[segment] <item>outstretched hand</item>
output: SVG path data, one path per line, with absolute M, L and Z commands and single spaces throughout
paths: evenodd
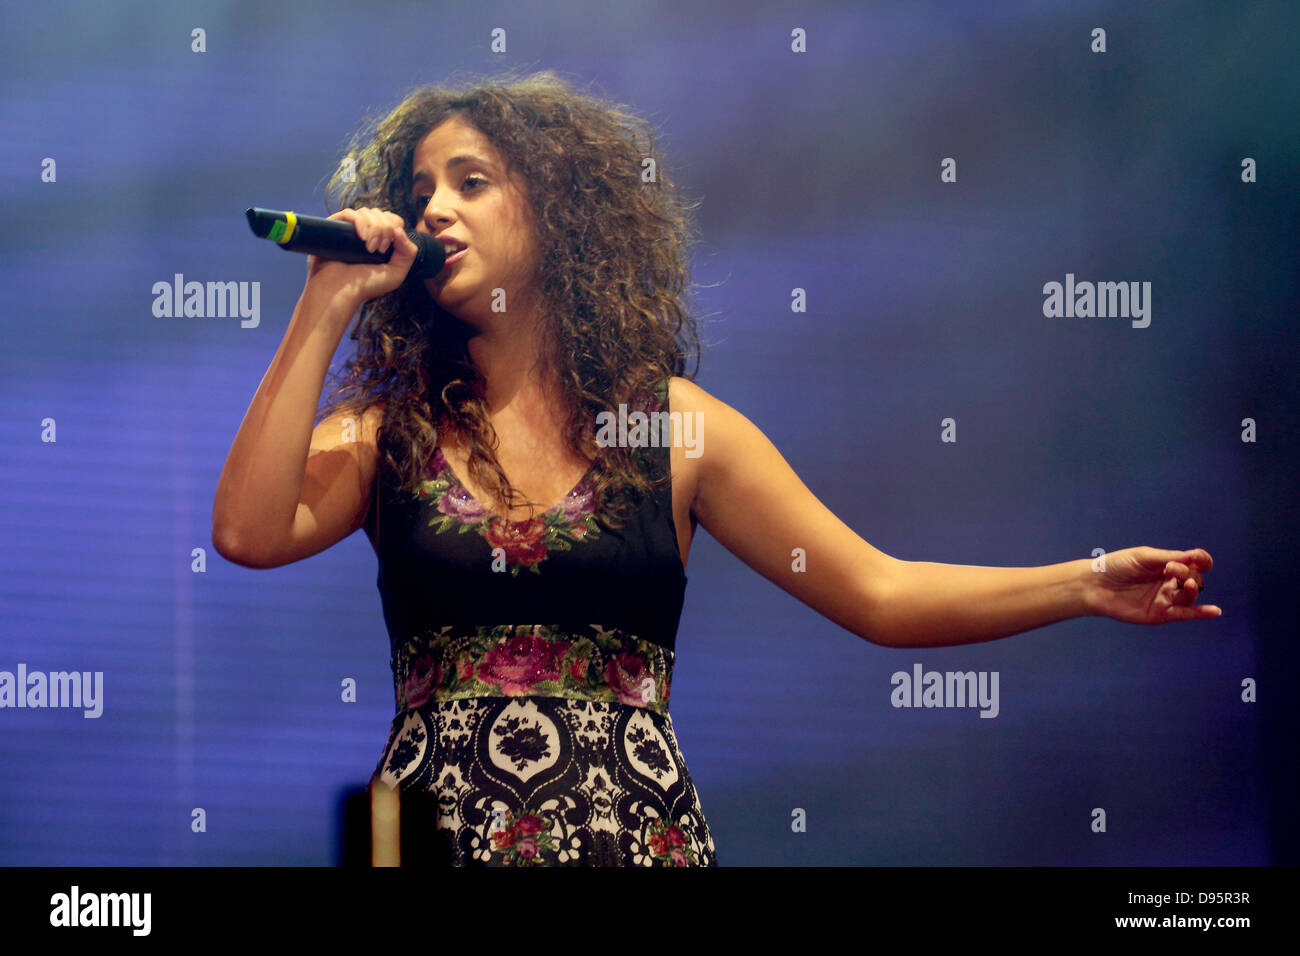
M 1205 549 L 1174 551 L 1142 546 L 1109 553 L 1104 556 L 1105 570 L 1092 572 L 1086 601 L 1094 614 L 1130 623 L 1155 625 L 1176 621 L 1219 617 L 1222 612 L 1217 605 L 1195 605 L 1203 586 L 1203 575 L 1213 567 L 1213 560 Z

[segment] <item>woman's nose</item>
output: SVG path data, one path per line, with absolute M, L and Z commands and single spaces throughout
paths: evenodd
M 431 227 L 436 224 L 440 226 L 450 222 L 452 218 L 450 211 L 437 204 L 432 200 L 425 206 L 421 218 L 425 220 Z

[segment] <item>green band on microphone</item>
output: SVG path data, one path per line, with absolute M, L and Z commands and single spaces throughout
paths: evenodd
M 286 220 L 276 220 L 273 225 L 267 237 L 283 245 L 291 240 L 296 227 L 296 215 L 292 212 L 285 212 Z

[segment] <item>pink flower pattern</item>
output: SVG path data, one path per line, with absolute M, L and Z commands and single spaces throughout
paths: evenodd
M 439 447 L 434 449 L 416 497 L 434 502 L 433 515 L 429 523 L 439 533 L 454 530 L 477 532 L 493 550 L 502 549 L 509 572 L 516 576 L 522 568 L 540 574 L 540 564 L 553 552 L 570 550 L 574 542 L 596 539 L 601 532 L 593 506 L 594 487 L 589 480 L 590 470 L 561 502 L 548 511 L 524 521 L 512 521 L 496 514 L 479 503 L 461 483 Z
M 510 574 L 517 575 L 522 568 L 539 574 L 541 565 L 551 553 L 570 550 L 575 542 L 596 539 L 601 533 L 594 507 L 594 486 L 590 480 L 593 468 L 589 470 L 563 500 L 546 512 L 524 521 L 515 522 L 496 514 L 476 500 L 457 477 L 439 446 L 434 449 L 415 494 L 418 499 L 432 501 L 434 514 L 429 523 L 439 533 L 453 530 L 474 531 L 481 535 L 492 549 L 502 548 Z M 667 377 L 654 390 L 637 392 L 630 400 L 632 407 L 651 413 L 659 411 L 667 402 Z
M 450 627 L 414 635 L 398 650 L 393 662 L 398 710 L 415 710 L 437 701 L 484 696 L 548 696 L 616 702 L 661 713 L 667 712 L 674 652 L 655 643 L 618 630 L 608 630 L 592 625 L 586 633 L 573 633 L 543 625 L 498 625 L 455 634 Z

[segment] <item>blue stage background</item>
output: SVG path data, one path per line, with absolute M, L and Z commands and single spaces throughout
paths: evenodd
M 703 203 L 695 279 L 707 343 L 699 384 L 756 422 L 821 501 L 873 545 L 904 560 L 1011 566 L 1049 564 L 1137 545 L 1208 548 L 1216 560 L 1205 600 L 1224 607 L 1222 619 L 1149 629 L 1088 617 L 986 644 L 905 652 L 860 641 L 758 576 L 700 530 L 691 550 L 672 701 L 672 716 L 723 865 L 1253 865 L 1295 862 L 1294 707 L 1284 702 L 1295 661 L 1287 541 L 1295 433 L 1297 176 L 1300 172 L 1294 3 L 1117 3 L 292 3 L 9 4 L 0 41 L 6 338 L 1 354 L 0 669 L 103 671 L 104 711 L 0 709 L 0 864 L 328 865 L 335 862 L 338 794 L 367 779 L 384 745 L 394 703 L 371 547 L 361 533 L 306 561 L 271 571 L 249 571 L 219 558 L 210 539 L 212 496 L 227 450 L 302 291 L 306 261 L 252 239 L 242 213 L 250 204 L 324 215 L 323 185 L 363 115 L 393 106 L 409 88 L 464 72 L 551 68 L 633 107 L 659 125 L 672 176 Z M 925 669 L 1000 672 L 1000 714 L 891 708 L 891 673 Z M 1043 317 L 1043 286 L 1076 280 L 1152 282 L 1151 321 Z M 260 321 L 154 317 L 152 286 L 184 279 L 260 283 Z M 960 441 L 940 442 L 940 420 L 952 416 Z M 508 53 L 488 51 L 495 27 L 507 30 Z M 1260 703 L 1241 701 L 1245 678 L 1260 682 Z M 1091 832 L 1092 808 L 1107 809 L 1107 833 Z M 346 677 L 359 684 L 357 703 L 339 701 Z M 945 157 L 957 160 L 957 182 L 940 182 Z M 1242 419 L 1258 422 L 1258 442 L 1242 442 Z M 1258 163 L 1258 182 L 1242 183 L 1243 158 Z M 807 312 L 791 312 L 793 288 L 806 289 Z M 192 29 L 206 30 L 206 53 L 191 52 Z M 1096 27 L 1106 30 L 1107 53 L 1090 51 Z M 807 53 L 791 52 L 794 29 L 806 30 Z M 193 808 L 206 811 L 206 832 L 191 832 Z M 44 158 L 57 161 L 57 181 L 41 181 Z

